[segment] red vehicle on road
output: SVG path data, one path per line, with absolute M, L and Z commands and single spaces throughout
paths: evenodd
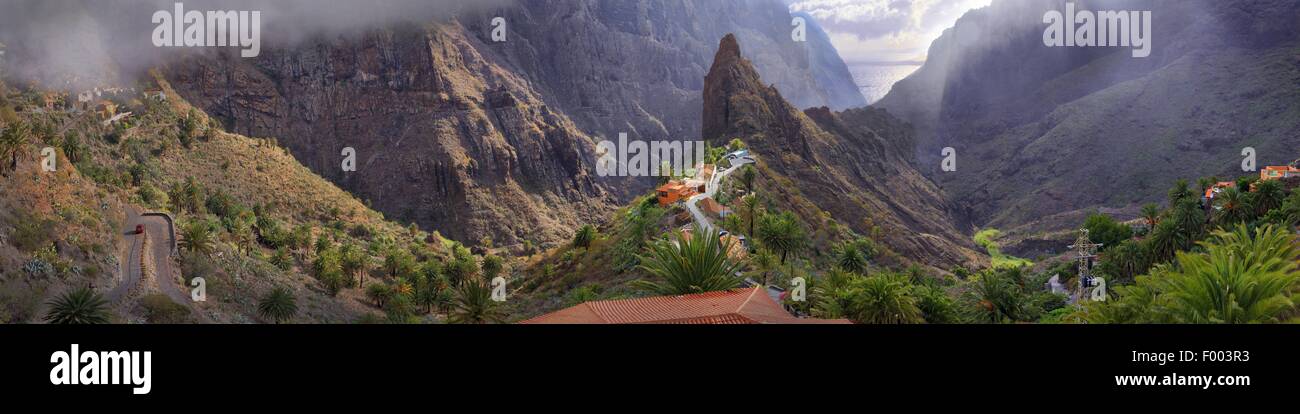
M 140 234 L 144 233 L 144 228 L 142 224 L 137 224 L 134 231 L 134 234 Z

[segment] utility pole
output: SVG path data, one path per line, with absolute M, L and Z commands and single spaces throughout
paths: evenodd
M 1091 275 L 1091 271 L 1094 260 L 1097 256 L 1097 251 L 1103 244 L 1091 242 L 1088 229 L 1080 229 L 1080 234 L 1073 245 L 1066 246 L 1070 249 L 1074 250 L 1074 256 L 1078 263 L 1078 286 L 1074 296 L 1074 301 L 1076 305 L 1081 305 L 1082 300 L 1086 299 L 1085 294 L 1088 288 L 1098 286 L 1104 283 L 1100 278 L 1096 278 Z

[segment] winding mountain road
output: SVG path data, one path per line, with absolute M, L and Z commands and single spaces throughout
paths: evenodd
M 186 289 L 181 285 L 179 272 L 173 264 L 172 255 L 174 246 L 171 225 L 165 217 L 154 214 L 144 214 L 129 206 L 125 213 L 127 217 L 122 234 L 129 239 L 129 252 L 124 256 L 128 258 L 122 265 L 122 281 L 108 294 L 107 299 L 112 303 L 131 298 L 144 277 L 141 256 L 145 253 L 144 248 L 149 248 L 150 261 L 146 265 L 151 267 L 158 290 L 175 302 L 192 309 L 192 301 Z M 135 234 L 136 225 L 142 226 L 145 233 Z M 146 247 L 144 242 L 147 236 L 149 242 Z
M 704 193 L 693 196 L 687 199 L 685 204 L 695 221 L 703 229 L 711 232 L 715 231 L 710 219 L 698 207 L 698 201 L 706 197 L 713 197 L 719 188 L 721 180 L 745 165 L 751 164 L 756 161 L 750 156 L 744 156 L 742 157 L 730 157 L 732 166 L 724 171 L 714 173 L 709 182 L 706 183 Z

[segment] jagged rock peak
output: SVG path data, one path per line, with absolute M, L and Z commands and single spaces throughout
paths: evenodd
M 737 59 L 741 57 L 740 47 L 734 34 L 729 33 L 721 39 L 717 53 L 715 55 L 715 62 L 723 61 L 724 60 Z
M 749 132 L 761 125 L 747 125 L 754 128 L 737 127 L 736 123 L 748 118 L 770 112 L 764 98 L 768 91 L 751 64 L 741 56 L 739 43 L 733 34 L 728 34 L 721 39 L 713 64 L 705 78 L 703 94 L 702 135 L 705 140 L 717 139 L 738 129 L 744 129 Z

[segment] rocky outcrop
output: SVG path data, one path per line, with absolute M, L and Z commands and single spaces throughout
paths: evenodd
M 826 214 L 861 234 L 874 234 L 893 251 L 924 265 L 947 269 L 955 265 L 973 265 L 982 260 L 967 235 L 968 227 L 959 230 L 952 213 L 955 208 L 936 187 L 911 165 L 913 147 L 911 126 L 880 109 L 865 108 L 834 112 L 827 108 L 812 108 L 801 112 L 785 100 L 775 86 L 764 85 L 753 65 L 742 55 L 738 40 L 729 34 L 720 41 L 716 58 L 705 81 L 702 111 L 704 138 L 718 144 L 741 137 L 761 160 L 759 172 L 773 194 L 771 198 L 785 209 L 794 210 L 813 230 L 826 226 L 818 220 Z
M 556 240 L 567 237 L 573 227 L 601 216 L 616 203 L 593 177 L 591 166 L 593 142 L 564 116 L 551 110 L 526 81 L 479 52 L 482 45 L 455 23 L 427 28 L 405 27 L 373 32 L 356 39 L 340 38 L 288 50 L 268 50 L 253 66 L 238 59 L 208 59 L 171 65 L 167 74 L 176 88 L 210 114 L 226 121 L 230 130 L 252 136 L 278 137 L 303 163 L 392 216 L 470 243 L 489 236 L 500 246 L 528 240 Z M 343 171 L 341 153 L 346 146 L 356 150 L 356 172 Z

